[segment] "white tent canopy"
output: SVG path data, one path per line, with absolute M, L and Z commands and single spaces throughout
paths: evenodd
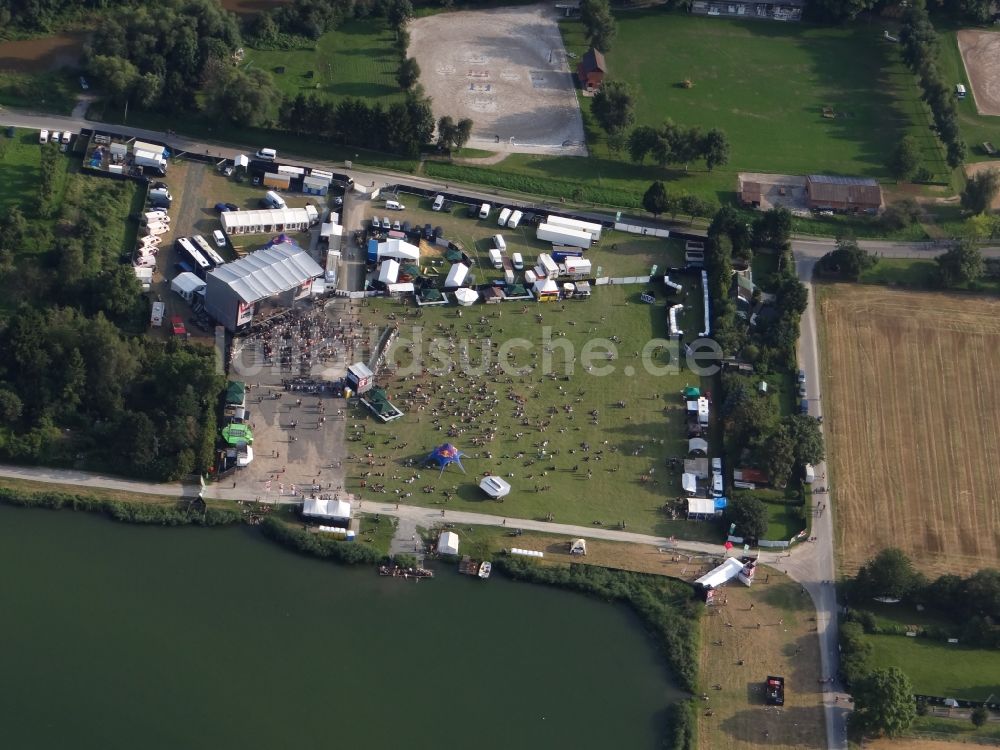
M 400 268 L 399 262 L 393 259 L 389 259 L 384 261 L 381 265 L 378 277 L 378 282 L 385 284 L 394 284 L 397 282 Z
M 694 474 L 684 473 L 682 476 L 682 487 L 684 491 L 690 494 L 694 494 L 697 490 L 697 482 Z
M 688 498 L 688 515 L 703 515 L 707 516 L 715 514 L 715 502 L 713 498 Z
M 349 520 L 351 517 L 351 506 L 349 502 L 342 500 L 326 500 L 308 499 L 304 501 L 303 510 L 303 515 L 308 517 L 339 520 Z
M 446 288 L 458 287 L 462 285 L 468 275 L 469 267 L 462 263 L 455 263 L 450 269 L 445 281 L 444 286 Z
M 398 260 L 413 261 L 419 260 L 420 255 L 420 251 L 418 247 L 401 239 L 390 239 L 377 245 L 377 254 L 378 258 L 394 258 Z
M 714 589 L 738 576 L 743 569 L 744 565 L 738 558 L 730 557 L 725 560 L 722 564 L 695 581 L 695 584 L 701 586 L 706 589 Z
M 471 306 L 479 297 L 477 290 L 466 288 L 460 288 L 455 291 L 454 295 L 459 305 L 466 306 Z
M 183 272 L 175 276 L 171 281 L 171 290 L 180 294 L 186 298 L 190 298 L 194 293 L 205 290 L 206 282 L 191 272 Z
M 454 555 L 458 553 L 459 545 L 459 537 L 455 532 L 449 531 L 445 531 L 440 536 L 438 541 L 437 550 L 438 554 L 443 554 Z
M 699 452 L 707 454 L 708 446 L 706 439 L 696 437 L 689 439 L 689 443 L 688 452 L 691 453 Z
M 534 283 L 533 287 L 536 294 L 558 294 L 559 290 L 559 287 L 556 281 L 551 279 L 539 279 Z
M 586 546 L 586 541 L 582 538 L 571 541 L 570 550 L 570 554 L 587 555 Z
M 491 475 L 483 478 L 479 485 L 482 490 L 492 498 L 497 499 L 504 497 L 510 493 L 511 489 L 511 485 L 506 481 L 500 477 Z

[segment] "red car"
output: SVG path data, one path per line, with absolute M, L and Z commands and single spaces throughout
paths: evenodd
M 180 316 L 171 316 L 171 325 L 173 334 L 181 336 L 186 335 L 186 329 Z

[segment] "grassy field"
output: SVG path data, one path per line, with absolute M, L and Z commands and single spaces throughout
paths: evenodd
M 1000 137 L 1000 117 L 978 114 L 973 96 L 969 95 L 963 100 L 956 100 L 960 130 L 962 135 L 968 146 L 967 162 L 988 161 L 992 159 L 981 147 L 981 142 L 990 141 L 995 143 Z M 946 30 L 939 33 L 939 44 L 940 48 L 939 67 L 945 81 L 949 83 L 963 83 L 968 91 L 972 91 L 958 45 L 956 30 Z
M 907 673 L 916 693 L 969 700 L 986 700 L 988 696 L 1000 694 L 1000 652 L 983 649 L 970 649 L 944 643 L 933 642 L 926 639 L 892 635 L 871 635 L 865 637 L 873 646 L 872 663 L 874 667 L 899 666 Z
M 985 366 L 1000 342 L 1000 301 L 971 295 L 895 291 L 869 285 L 817 285 L 824 367 L 822 386 L 827 411 L 825 424 L 838 523 L 838 558 L 844 572 L 851 572 L 880 549 L 893 545 L 906 551 L 928 576 L 943 572 L 967 573 L 1000 561 L 1000 470 L 995 458 L 1000 440 L 994 418 L 1000 386 L 998 371 Z
M 685 384 L 699 384 L 699 379 L 684 368 L 675 373 L 652 374 L 653 364 L 667 368 L 668 352 L 656 352 L 654 339 L 666 334 L 666 302 L 660 290 L 655 306 L 638 301 L 642 286 L 599 287 L 590 300 L 544 305 L 477 307 L 460 312 L 455 308 L 426 308 L 414 319 L 407 308 L 394 300 L 372 300 L 365 310 L 366 323 L 400 325 L 401 332 L 389 361 L 398 367 L 379 381 L 407 416 L 383 426 L 358 410 L 354 427 L 348 426 L 348 453 L 371 453 L 377 458 L 347 464 L 347 488 L 367 497 L 455 509 L 502 514 L 510 518 L 553 518 L 559 522 L 613 527 L 623 521 L 634 531 L 709 540 L 720 538 L 712 524 L 672 520 L 663 506 L 672 505 L 680 493 L 679 476 L 670 471 L 665 459 L 686 454 L 683 404 L 678 393 Z M 454 466 L 443 473 L 419 467 L 431 449 L 447 440 L 467 454 L 465 476 Z M 487 499 L 476 485 L 486 471 L 508 476 L 515 489 L 501 505 Z M 417 355 L 437 371 L 442 359 L 455 358 L 455 370 L 437 375 L 419 370 L 408 374 Z M 603 345 L 587 343 L 599 336 L 617 337 L 617 358 L 608 362 Z M 483 342 L 491 342 L 489 367 L 484 367 Z M 587 347 L 593 347 L 593 371 L 587 372 Z M 468 362 L 461 362 L 460 350 L 468 341 Z M 378 484 L 385 485 L 386 495 L 372 493 Z M 514 369 L 530 369 L 530 374 L 505 374 Z M 513 342 L 521 342 L 502 355 L 497 353 Z M 502 369 L 497 362 L 503 356 L 511 367 Z M 599 375 L 608 366 L 612 374 Z
M 62 71 L 29 73 L 23 72 L 0 71 L 0 105 L 61 114 L 68 114 L 72 111 L 78 91 L 77 77 Z
M 860 278 L 861 283 L 879 284 L 925 290 L 938 288 L 940 283 L 940 272 L 936 262 L 929 260 L 889 258 L 891 259 L 880 259 L 876 266 L 865 271 Z M 1000 281 L 992 279 L 984 279 L 960 288 L 976 291 L 995 293 L 1000 292 Z
M 0 212 L 5 212 L 16 205 L 27 213 L 36 195 L 41 174 L 40 166 L 42 145 L 38 143 L 38 131 L 20 129 L 15 131 L 15 138 L 7 138 L 5 128 L 0 138 Z
M 468 252 L 476 257 L 479 271 L 486 278 L 502 278 L 502 272 L 494 271 L 489 262 L 488 252 L 493 234 L 502 233 L 510 255 L 519 251 L 530 268 L 539 253 L 551 251 L 551 244 L 536 240 L 536 228 L 524 222 L 515 229 L 497 227 L 498 210 L 495 203 L 489 219 L 478 219 L 479 206 L 468 207 L 457 204 L 451 212 L 435 212 L 430 209 L 433 200 L 401 192 L 398 199 L 408 208 L 401 212 L 384 210 L 378 202 L 374 203 L 366 216 L 366 221 L 373 215 L 384 216 L 421 225 L 441 226 L 447 239 L 460 242 Z M 587 251 L 587 258 L 591 261 L 596 275 L 598 268 L 602 269 L 602 274 L 617 277 L 639 275 L 648 275 L 653 265 L 658 265 L 660 270 L 668 267 L 684 265 L 683 243 L 678 240 L 641 236 L 605 230 L 601 242 Z M 443 263 L 441 267 L 446 270 L 448 266 Z
M 710 608 L 702 619 L 700 672 L 701 686 L 710 699 L 699 706 L 699 746 L 713 750 L 750 750 L 764 746 L 782 748 L 816 748 L 825 747 L 819 655 L 811 602 L 799 586 L 784 575 L 770 569 L 758 569 L 753 589 L 732 583 L 719 591 L 719 596 L 727 602 L 724 606 Z M 781 675 L 786 679 L 786 703 L 780 711 L 764 706 L 762 687 L 767 675 Z
M 349 21 L 336 30 L 325 34 L 312 47 L 286 50 L 260 50 L 251 48 L 247 50 L 247 63 L 271 73 L 278 88 L 288 96 L 316 93 L 322 97 L 335 100 L 351 97 L 361 98 L 370 104 L 378 102 L 384 105 L 404 98 L 394 77 L 401 58 L 393 47 L 394 35 L 382 18 L 362 21 Z

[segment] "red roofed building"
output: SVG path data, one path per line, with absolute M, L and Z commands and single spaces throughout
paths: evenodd
M 607 67 L 603 53 L 591 47 L 583 56 L 577 66 L 577 76 L 582 88 L 586 90 L 595 90 L 600 87 L 607 72 Z

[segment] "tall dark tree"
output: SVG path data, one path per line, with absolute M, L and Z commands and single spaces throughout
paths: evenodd
M 596 49 L 602 52 L 610 51 L 612 41 L 616 34 L 617 28 L 608 0 L 582 0 L 580 7 L 581 18 L 589 44 Z
M 655 181 L 647 190 L 643 197 L 643 208 L 655 216 L 658 216 L 666 211 L 668 203 L 668 197 L 666 189 L 664 185 L 661 181 Z
M 921 577 L 906 554 L 897 548 L 888 548 L 883 550 L 861 567 L 855 579 L 856 590 L 861 597 L 867 599 L 882 597 L 904 599 L 913 593 L 922 583 Z
M 916 139 L 908 135 L 902 138 L 890 155 L 888 165 L 890 173 L 898 180 L 908 180 L 914 175 L 920 165 L 920 154 Z
M 648 126 L 638 126 L 632 130 L 628 138 L 627 145 L 630 157 L 633 161 L 641 164 L 654 148 L 658 138 L 657 132 L 655 128 Z
M 953 245 L 944 253 L 936 258 L 943 285 L 948 287 L 976 281 L 983 273 L 984 262 L 982 254 L 975 242 L 969 239 L 963 239 Z
M 627 83 L 620 81 L 605 81 L 598 92 L 592 97 L 591 111 L 600 126 L 607 134 L 611 135 L 624 133 L 633 124 L 635 116 L 634 111 L 635 103 L 631 88 Z
M 851 726 L 867 734 L 897 736 L 909 728 L 916 716 L 916 709 L 912 686 L 906 674 L 896 666 L 885 669 L 876 669 L 860 680 L 853 688 L 854 708 L 850 718 Z
M 725 133 L 719 129 L 713 127 L 705 136 L 702 145 L 702 150 L 706 163 L 706 167 L 711 171 L 717 166 L 723 166 L 728 163 L 730 150 L 729 143 Z
M 409 57 L 403 60 L 397 72 L 396 80 L 404 90 L 409 90 L 419 81 L 420 69 L 416 59 Z
M 961 195 L 961 204 L 963 208 L 976 214 L 983 213 L 989 210 L 1000 189 L 1000 171 L 993 169 L 989 169 L 978 172 L 969 177 Z
M 747 494 L 737 496 L 731 499 L 723 512 L 723 521 L 728 524 L 736 523 L 735 533 L 740 536 L 755 540 L 763 538 L 767 531 L 768 523 L 767 509 L 762 501 L 755 496 Z

